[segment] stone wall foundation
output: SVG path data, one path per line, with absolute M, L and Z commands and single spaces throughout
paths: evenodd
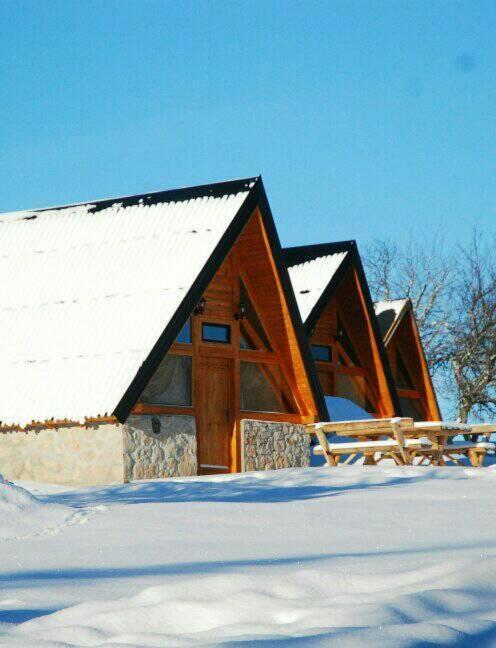
M 308 467 L 310 463 L 310 436 L 303 425 L 287 423 L 252 420 L 245 419 L 241 421 L 241 437 L 242 471 L 272 470 L 273 469 L 295 467 Z
M 138 415 L 129 417 L 123 427 L 124 469 L 124 481 L 147 479 L 189 476 L 197 475 L 197 443 L 195 418 L 191 416 L 180 415 L 176 416 L 170 415 L 165 416 Z
M 122 428 L 121 424 L 103 424 L 89 427 L 75 427 L 8 432 L 0 433 L 0 473 L 7 480 L 28 480 L 69 485 L 96 485 L 114 482 L 122 483 L 124 474 L 124 466 Z

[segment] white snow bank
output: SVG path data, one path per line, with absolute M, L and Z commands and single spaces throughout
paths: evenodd
M 53 532 L 57 527 L 72 512 L 67 507 L 57 504 L 48 504 L 39 500 L 26 490 L 7 481 L 0 475 L 0 540 L 15 539 L 28 535 Z
M 19 543 L 17 556 L 20 566 L 0 554 L 0 586 L 30 619 L 0 636 L 0 646 L 18 647 L 93 646 L 251 646 L 260 641 L 271 647 L 285 644 L 393 648 L 434 645 L 469 646 L 496 646 L 496 468 L 354 467 L 331 469 L 297 469 L 216 477 L 139 482 L 127 485 L 49 493 L 45 499 L 81 507 L 107 506 L 105 511 L 88 519 L 88 524 L 45 539 L 39 548 L 28 539 Z

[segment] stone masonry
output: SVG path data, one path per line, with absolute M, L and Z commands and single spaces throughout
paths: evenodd
M 123 481 L 123 452 L 122 429 L 120 424 L 102 424 L 85 428 L 77 426 L 64 428 L 5 432 L 0 433 L 0 473 L 6 480 L 27 480 L 70 485 L 95 485 Z
M 294 467 L 308 467 L 310 463 L 310 436 L 306 433 L 303 425 L 253 420 L 242 420 L 241 429 L 242 471 L 267 470 Z
M 197 446 L 195 418 L 191 416 L 164 416 L 140 415 L 129 417 L 123 427 L 124 455 L 124 481 L 159 478 L 190 476 L 197 474 Z

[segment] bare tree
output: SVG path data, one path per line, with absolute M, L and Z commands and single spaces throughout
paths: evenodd
M 368 279 L 374 299 L 378 301 L 396 299 L 407 297 L 412 301 L 429 367 L 433 373 L 439 369 L 446 356 L 446 334 L 447 330 L 446 311 L 446 303 L 451 290 L 454 272 L 448 256 L 444 254 L 443 243 L 440 237 L 436 236 L 430 243 L 420 242 L 418 237 L 411 237 L 407 245 L 401 247 L 390 241 L 376 241 L 365 250 L 364 261 Z
M 364 264 L 374 299 L 385 300 L 409 297 L 412 302 L 429 366 L 445 396 L 452 402 L 460 420 L 466 422 L 469 417 L 482 418 L 496 414 L 496 265 L 494 240 L 488 245 L 475 230 L 471 243 L 466 246 L 459 246 L 449 254 L 445 254 L 439 237 L 434 237 L 429 244 L 420 237 L 412 237 L 406 246 L 402 247 L 388 241 L 378 241 L 365 250 Z
M 449 322 L 447 336 L 446 355 L 442 361 L 445 368 L 444 381 L 447 389 L 456 394 L 459 419 L 466 423 L 470 414 L 479 419 L 496 414 L 496 267 L 491 250 L 491 246 L 486 245 L 479 233 L 475 233 L 469 246 L 459 248 L 458 261 L 455 284 L 457 289 L 452 292 L 449 308 Z

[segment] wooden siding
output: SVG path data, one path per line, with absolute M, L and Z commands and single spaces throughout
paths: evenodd
M 417 326 L 410 307 L 404 315 L 386 344 L 386 350 L 398 393 L 401 398 L 412 399 L 420 404 L 424 420 L 431 421 L 441 420 L 441 415 L 424 353 Z M 401 357 L 413 384 L 413 389 L 401 388 L 398 382 L 398 355 Z
M 368 403 L 373 415 L 380 418 L 395 415 L 394 407 L 368 310 L 356 269 L 352 264 L 347 271 L 315 326 L 310 338 L 310 344 L 331 346 L 332 352 L 332 362 L 316 362 L 319 378 L 325 395 L 338 396 L 337 375 L 357 376 L 357 386 Z M 348 355 L 345 348 L 337 338 L 340 321 L 349 338 L 356 353 L 359 366 Z M 346 364 L 341 363 L 338 356 L 346 360 Z M 361 385 L 358 384 L 358 377 L 362 377 Z
M 199 464 L 226 465 L 231 473 L 241 469 L 240 444 L 240 418 L 309 423 L 318 420 L 318 412 L 279 277 L 261 215 L 257 208 L 250 218 L 229 254 L 204 292 L 204 311 L 191 317 L 192 344 L 174 343 L 168 353 L 193 356 L 193 407 L 183 408 L 139 404 L 132 410 L 138 413 L 194 413 L 197 422 Z M 240 362 L 253 362 L 260 366 L 270 380 L 271 372 L 279 367 L 288 385 L 286 399 L 292 405 L 289 413 L 274 412 L 240 411 Z M 240 279 L 244 283 L 246 290 L 270 343 L 271 349 L 240 349 L 240 321 L 238 317 L 240 297 Z M 202 341 L 202 323 L 223 324 L 230 326 L 231 336 L 229 344 Z M 212 381 L 218 381 L 221 374 L 230 376 L 229 386 L 210 388 Z M 207 473 L 223 471 L 205 468 L 202 472 Z M 219 437 L 216 441 L 210 438 L 213 433 Z M 225 433 L 226 429 L 228 437 L 225 445 Z M 243 326 L 250 325 L 243 319 Z

